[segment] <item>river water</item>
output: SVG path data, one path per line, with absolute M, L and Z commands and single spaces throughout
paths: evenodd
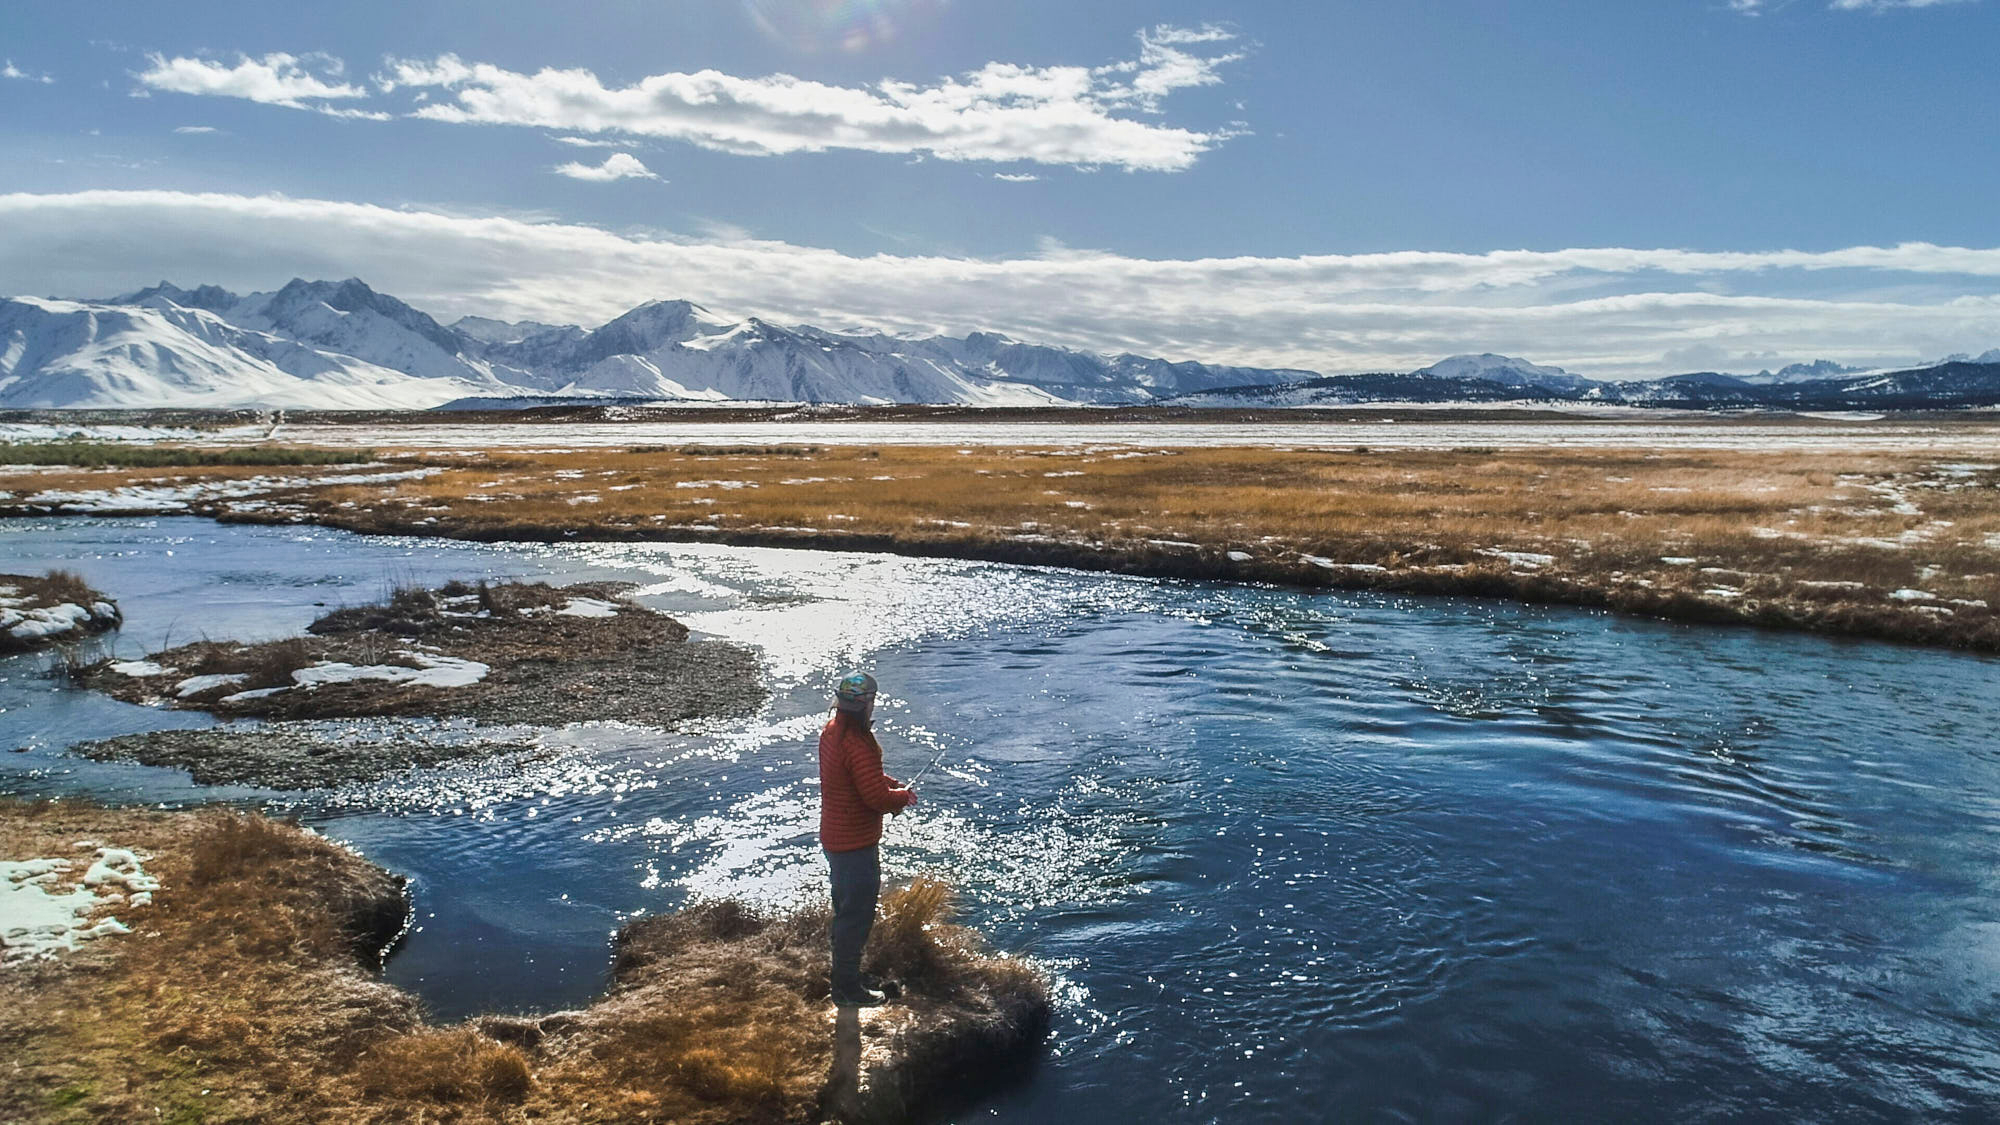
M 1064 1003 L 1046 1062 L 965 1117 L 1003 1121 L 1430 1119 L 1992 1119 L 2000 1096 L 2000 661 L 1987 657 L 1756 631 L 1667 625 L 1567 609 L 1156 581 L 982 564 L 695 545 L 483 545 L 171 520 L 0 521 L 0 571 L 69 565 L 121 600 L 129 625 L 112 645 L 126 656 L 190 638 L 284 636 L 332 605 L 375 597 L 390 583 L 479 576 L 636 581 L 647 604 L 762 650 L 776 693 L 761 715 L 675 735 L 601 724 L 547 733 L 540 752 L 310 795 L 195 787 L 179 772 L 80 760 L 62 752 L 74 740 L 208 719 L 120 704 L 65 688 L 33 657 L 0 661 L 0 751 L 0 791 L 183 803 L 225 799 L 294 815 L 413 879 L 418 926 L 387 972 L 446 1017 L 582 1005 L 605 980 L 609 933 L 627 918 L 718 893 L 778 902 L 819 889 L 812 745 L 824 686 L 846 666 L 868 666 L 885 684 L 879 724 L 892 772 L 914 773 L 936 757 L 917 810 L 891 823 L 884 854 L 892 875 L 945 872 L 963 892 L 968 919 L 1059 973 Z

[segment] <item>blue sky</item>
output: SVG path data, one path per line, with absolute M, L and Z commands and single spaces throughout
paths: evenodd
M 1458 350 L 1505 350 L 1603 375 L 1760 366 L 1821 355 L 1869 365 L 2000 345 L 1999 143 L 1999 7 L 1991 1 L 1711 0 L 1350 3 L 972 3 L 967 0 L 655 0 L 584 5 L 371 3 L 120 6 L 116 20 L 86 6 L 11 5 L 0 19 L 0 292 L 99 296 L 160 278 L 267 289 L 294 275 L 357 275 L 445 317 L 468 313 L 592 322 L 649 298 L 686 296 L 734 313 L 909 331 L 989 329 L 1077 346 L 1342 370 L 1406 367 Z

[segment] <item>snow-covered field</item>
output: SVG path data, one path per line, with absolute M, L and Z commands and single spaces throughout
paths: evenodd
M 284 428 L 287 441 L 320 446 L 431 449 L 586 449 L 645 445 L 751 445 L 1141 447 L 1387 448 L 1526 447 L 1611 447 L 1822 450 L 1916 450 L 1976 454 L 2000 448 L 2000 417 L 1949 423 L 1825 419 L 1788 424 L 1677 417 L 1657 420 L 1612 421 L 1603 419 L 1494 421 L 1458 419 L 1447 415 L 1416 421 L 1381 418 L 1351 422 L 1192 423 L 930 422 L 611 422 L 557 426 L 522 424 L 291 425 Z

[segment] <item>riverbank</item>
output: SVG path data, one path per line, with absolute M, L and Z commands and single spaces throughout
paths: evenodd
M 0 655 L 71 644 L 91 636 L 115 629 L 122 623 L 122 615 L 111 598 L 89 586 L 81 577 L 67 570 L 52 570 L 42 575 L 0 574 Z
M 1732 450 L 1617 448 L 1289 449 L 1096 447 L 820 447 L 787 445 L 491 452 L 475 456 L 386 452 L 387 468 L 341 480 L 267 470 L 21 470 L 9 476 L 0 514 L 182 511 L 226 520 L 316 523 L 360 532 L 473 539 L 686 541 L 864 551 L 1069 567 L 1153 576 L 1480 597 L 1595 607 L 1682 621 L 1746 624 L 2000 652 L 2000 465 L 1912 451 Z
M 278 822 L 226 812 L 167 813 L 0 800 L 0 861 L 49 860 L 45 891 L 68 894 L 81 887 L 81 859 L 109 842 L 143 862 L 150 891 L 99 895 L 78 920 L 96 925 L 115 913 L 126 930 L 0 970 L 0 1038 L 13 1064 L 0 1073 L 0 1116 L 11 1121 L 553 1121 L 798 1122 L 884 1119 L 965 1086 L 967 1072 L 944 1069 L 945 1058 L 988 1072 L 1033 1051 L 1048 1024 L 1047 986 L 1024 962 L 990 955 L 975 935 L 948 922 L 948 895 L 924 881 L 886 898 L 870 961 L 905 983 L 905 1002 L 842 1020 L 826 998 L 823 909 L 767 918 L 726 902 L 628 925 L 619 933 L 611 989 L 589 1008 L 533 1018 L 488 1017 L 446 1027 L 428 1023 L 414 998 L 377 978 L 382 957 L 409 917 L 401 881 L 337 845 Z

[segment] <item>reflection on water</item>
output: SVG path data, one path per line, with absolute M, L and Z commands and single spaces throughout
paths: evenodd
M 81 738 L 210 720 L 67 692 L 30 658 L 0 662 L 0 748 L 7 790 L 177 802 L 226 799 L 289 811 L 415 880 L 419 927 L 389 969 L 444 1016 L 577 1005 L 603 983 L 610 934 L 624 919 L 717 894 L 780 902 L 823 893 L 813 754 L 824 683 L 848 664 L 867 664 L 885 683 L 879 723 L 892 773 L 925 775 L 918 809 L 890 822 L 885 859 L 891 876 L 940 870 L 962 890 L 972 922 L 1061 972 L 1067 1005 L 1050 1063 L 980 1113 L 1006 1120 L 1426 1118 L 1981 1117 L 2000 1090 L 2000 992 L 2000 662 L 1981 657 L 1484 603 L 1228 588 L 881 557 L 659 545 L 476 545 L 161 520 L 11 522 L 0 528 L 7 567 L 69 564 L 121 598 L 130 626 L 113 646 L 132 656 L 178 637 L 267 637 L 297 630 L 328 605 L 376 596 L 388 583 L 472 576 L 633 580 L 649 604 L 761 651 L 776 693 L 761 714 L 667 734 L 610 722 L 543 732 L 534 751 L 314 794 L 200 789 L 179 773 L 68 758 L 62 748 Z

